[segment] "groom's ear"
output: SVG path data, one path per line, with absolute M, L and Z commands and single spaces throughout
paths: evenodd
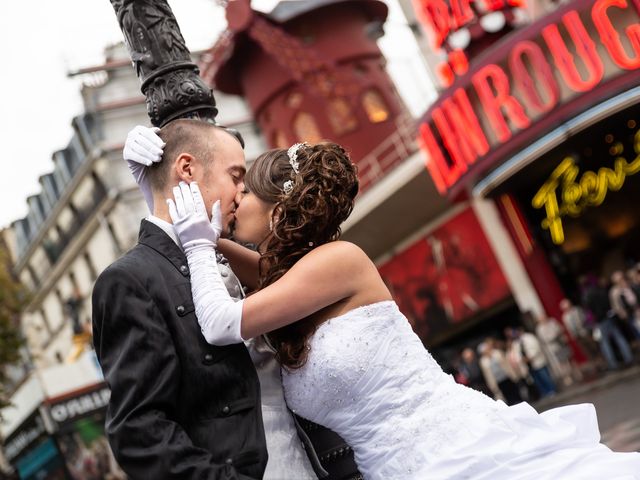
M 177 177 L 179 181 L 183 181 L 187 183 L 191 183 L 195 178 L 195 157 L 188 153 L 180 153 L 176 158 L 174 165 L 174 170 Z

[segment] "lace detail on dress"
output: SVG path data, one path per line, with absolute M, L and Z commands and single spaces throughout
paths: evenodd
M 348 332 L 343 330 L 344 324 L 354 318 L 371 318 L 379 305 L 385 307 L 382 303 L 358 308 L 346 314 L 329 320 L 320 326 L 309 342 L 311 350 L 306 367 L 296 370 L 283 372 L 285 377 L 291 375 L 296 377 L 297 386 L 290 391 L 289 406 L 298 414 L 295 405 L 305 405 L 304 410 L 311 409 L 319 414 L 341 407 L 345 401 L 354 401 L 359 381 L 373 365 L 368 355 L 362 353 L 374 351 L 376 346 L 372 340 L 386 328 L 379 322 L 374 322 L 370 325 L 371 331 L 365 333 L 366 328 L 359 328 L 355 324 Z M 318 395 L 313 389 L 319 385 L 323 385 L 324 395 Z M 369 321 L 364 321 L 362 327 L 369 326 Z M 348 369 L 340 368 L 348 364 Z M 387 308 L 393 304 L 388 302 Z M 335 336 L 336 331 L 342 332 Z M 335 328 L 334 324 L 341 324 Z

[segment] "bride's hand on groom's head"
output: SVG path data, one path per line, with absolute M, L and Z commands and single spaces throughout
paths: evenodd
M 210 246 L 215 247 L 222 231 L 220 201 L 215 202 L 212 208 L 212 216 L 210 221 L 208 212 L 196 181 L 189 184 L 181 182 L 173 190 L 174 199 L 166 199 L 169 207 L 169 214 L 172 220 L 177 235 L 186 252 L 193 248 L 201 246 Z
M 131 130 L 128 134 L 123 151 L 123 157 L 128 163 L 131 170 L 136 164 L 145 166 L 149 166 L 162 160 L 163 150 L 165 143 L 157 134 L 161 129 L 155 127 L 151 128 L 139 125 Z
M 142 192 L 150 212 L 154 212 L 154 207 L 153 196 L 147 173 L 147 167 L 162 160 L 163 148 L 165 144 L 161 138 L 157 134 L 158 128 L 150 128 L 138 125 L 128 133 L 123 152 L 123 157 L 127 162 L 128 167 L 131 173 Z

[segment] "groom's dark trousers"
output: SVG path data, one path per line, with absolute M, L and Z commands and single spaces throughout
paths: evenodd
M 93 324 L 94 346 L 111 393 L 106 420 L 106 433 L 117 461 L 131 479 L 159 479 L 202 480 L 261 479 L 268 461 L 261 412 L 259 380 L 244 343 L 221 347 L 207 344 L 202 335 L 194 311 L 187 261 L 182 251 L 162 229 L 145 220 L 141 226 L 138 244 L 104 271 L 97 280 L 93 293 Z

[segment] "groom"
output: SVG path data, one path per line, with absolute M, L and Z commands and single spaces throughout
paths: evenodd
M 243 188 L 245 168 L 244 154 L 238 141 L 224 130 L 202 122 L 178 120 L 165 127 L 162 133 L 166 143 L 165 158 L 176 159 L 158 164 L 146 172 L 153 192 L 153 215 L 142 221 L 138 244 L 104 271 L 96 282 L 93 293 L 93 336 L 95 349 L 111 392 L 106 421 L 106 432 L 115 456 L 123 470 L 133 479 L 209 479 L 262 479 L 267 461 L 267 452 L 261 412 L 259 380 L 245 344 L 218 347 L 208 344 L 203 338 L 194 312 L 187 262 L 173 231 L 165 199 L 171 196 L 171 187 L 181 181 L 197 181 L 208 205 L 219 199 L 227 233 Z

